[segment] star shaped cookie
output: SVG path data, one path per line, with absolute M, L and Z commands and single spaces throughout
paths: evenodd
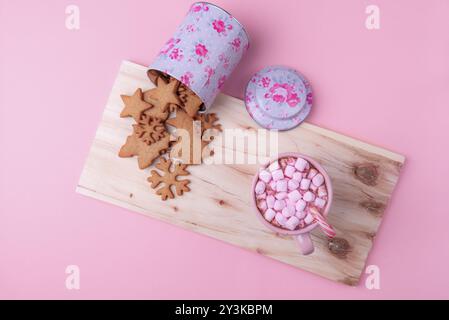
M 194 117 L 200 109 L 202 105 L 203 104 L 201 100 L 193 91 L 188 88 L 183 84 L 181 84 L 178 89 L 178 95 L 180 99 L 183 104 L 181 107 L 184 109 L 189 116 Z
M 125 105 L 125 106 L 120 115 L 122 118 L 131 116 L 137 121 L 139 121 L 140 116 L 143 111 L 153 108 L 153 104 L 148 103 L 143 100 L 143 94 L 141 89 L 139 87 L 132 96 L 120 95 Z
M 180 83 L 176 79 L 172 78 L 167 82 L 161 77 L 158 77 L 156 81 L 157 87 L 146 92 L 145 95 L 145 100 L 154 100 L 158 102 L 161 110 L 166 111 L 170 104 L 174 104 L 180 106 L 181 102 L 177 94 L 177 90 Z
M 138 157 L 138 165 L 140 169 L 144 169 L 151 165 L 156 158 L 163 154 L 168 150 L 170 142 L 170 135 L 167 134 L 163 136 L 157 141 L 149 145 L 147 142 L 140 138 L 141 133 L 138 125 L 133 125 L 133 133 L 127 137 L 126 143 L 122 146 L 119 152 L 119 156 L 124 158 L 136 156 Z

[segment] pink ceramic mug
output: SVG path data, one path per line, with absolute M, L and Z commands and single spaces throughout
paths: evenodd
M 314 222 L 302 229 L 290 231 L 283 228 L 277 227 L 267 221 L 257 207 L 255 187 L 259 178 L 259 170 L 253 179 L 251 194 L 252 203 L 257 216 L 262 223 L 268 228 L 277 233 L 296 237 L 300 250 L 303 255 L 307 255 L 313 253 L 314 249 L 313 243 L 311 239 L 310 232 L 318 226 L 318 222 Z M 315 160 L 307 156 L 293 152 L 291 153 L 285 153 L 279 154 L 277 158 L 273 159 L 262 167 L 264 169 L 268 167 L 273 161 L 288 157 L 301 158 L 305 159 L 323 175 L 328 195 L 327 203 L 322 212 L 323 216 L 327 216 L 332 202 L 333 192 L 331 181 L 329 176 L 322 166 Z

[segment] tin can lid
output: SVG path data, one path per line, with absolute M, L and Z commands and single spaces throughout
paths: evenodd
M 312 88 L 304 76 L 297 71 L 291 68 L 282 66 L 271 66 L 263 69 L 255 74 L 248 83 L 245 96 L 245 100 L 247 111 L 258 124 L 267 129 L 288 130 L 298 126 L 307 117 L 311 110 L 312 104 Z

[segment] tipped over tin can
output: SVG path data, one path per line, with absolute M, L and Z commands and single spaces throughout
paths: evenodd
M 176 31 L 173 37 L 169 39 L 149 68 L 148 75 L 153 82 L 157 74 L 163 73 L 177 79 L 193 91 L 203 102 L 202 113 L 210 108 L 218 93 L 249 47 L 249 38 L 242 25 L 229 13 L 217 6 L 206 2 L 197 2 L 192 5 L 184 20 Z

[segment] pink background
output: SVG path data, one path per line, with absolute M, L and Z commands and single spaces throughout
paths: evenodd
M 104 0 L 40 1 L 0 0 L 1 63 L 0 106 L 0 298 L 287 298 L 449 298 L 449 210 L 447 204 L 449 173 L 448 131 L 449 121 L 449 0 L 335 1 L 331 0 L 223 1 L 215 2 L 234 14 L 246 27 L 252 39 L 252 46 L 247 56 L 224 89 L 226 93 L 242 98 L 245 83 L 254 72 L 268 64 L 284 64 L 297 68 L 309 78 L 315 90 L 316 104 L 308 121 L 404 154 L 408 158 L 367 264 L 379 265 L 381 273 L 381 290 L 367 290 L 363 281 L 357 288 L 347 287 L 215 240 L 76 194 L 75 189 L 93 137 L 121 61 L 125 59 L 148 65 L 182 19 L 192 1 L 108 1 Z M 81 269 L 81 291 L 70 291 L 65 288 L 65 266 L 76 263 Z M 65 6 L 77 4 L 81 11 L 81 30 L 72 32 L 65 28 Z M 373 31 L 365 29 L 365 7 L 370 4 L 379 5 L 382 29 Z

